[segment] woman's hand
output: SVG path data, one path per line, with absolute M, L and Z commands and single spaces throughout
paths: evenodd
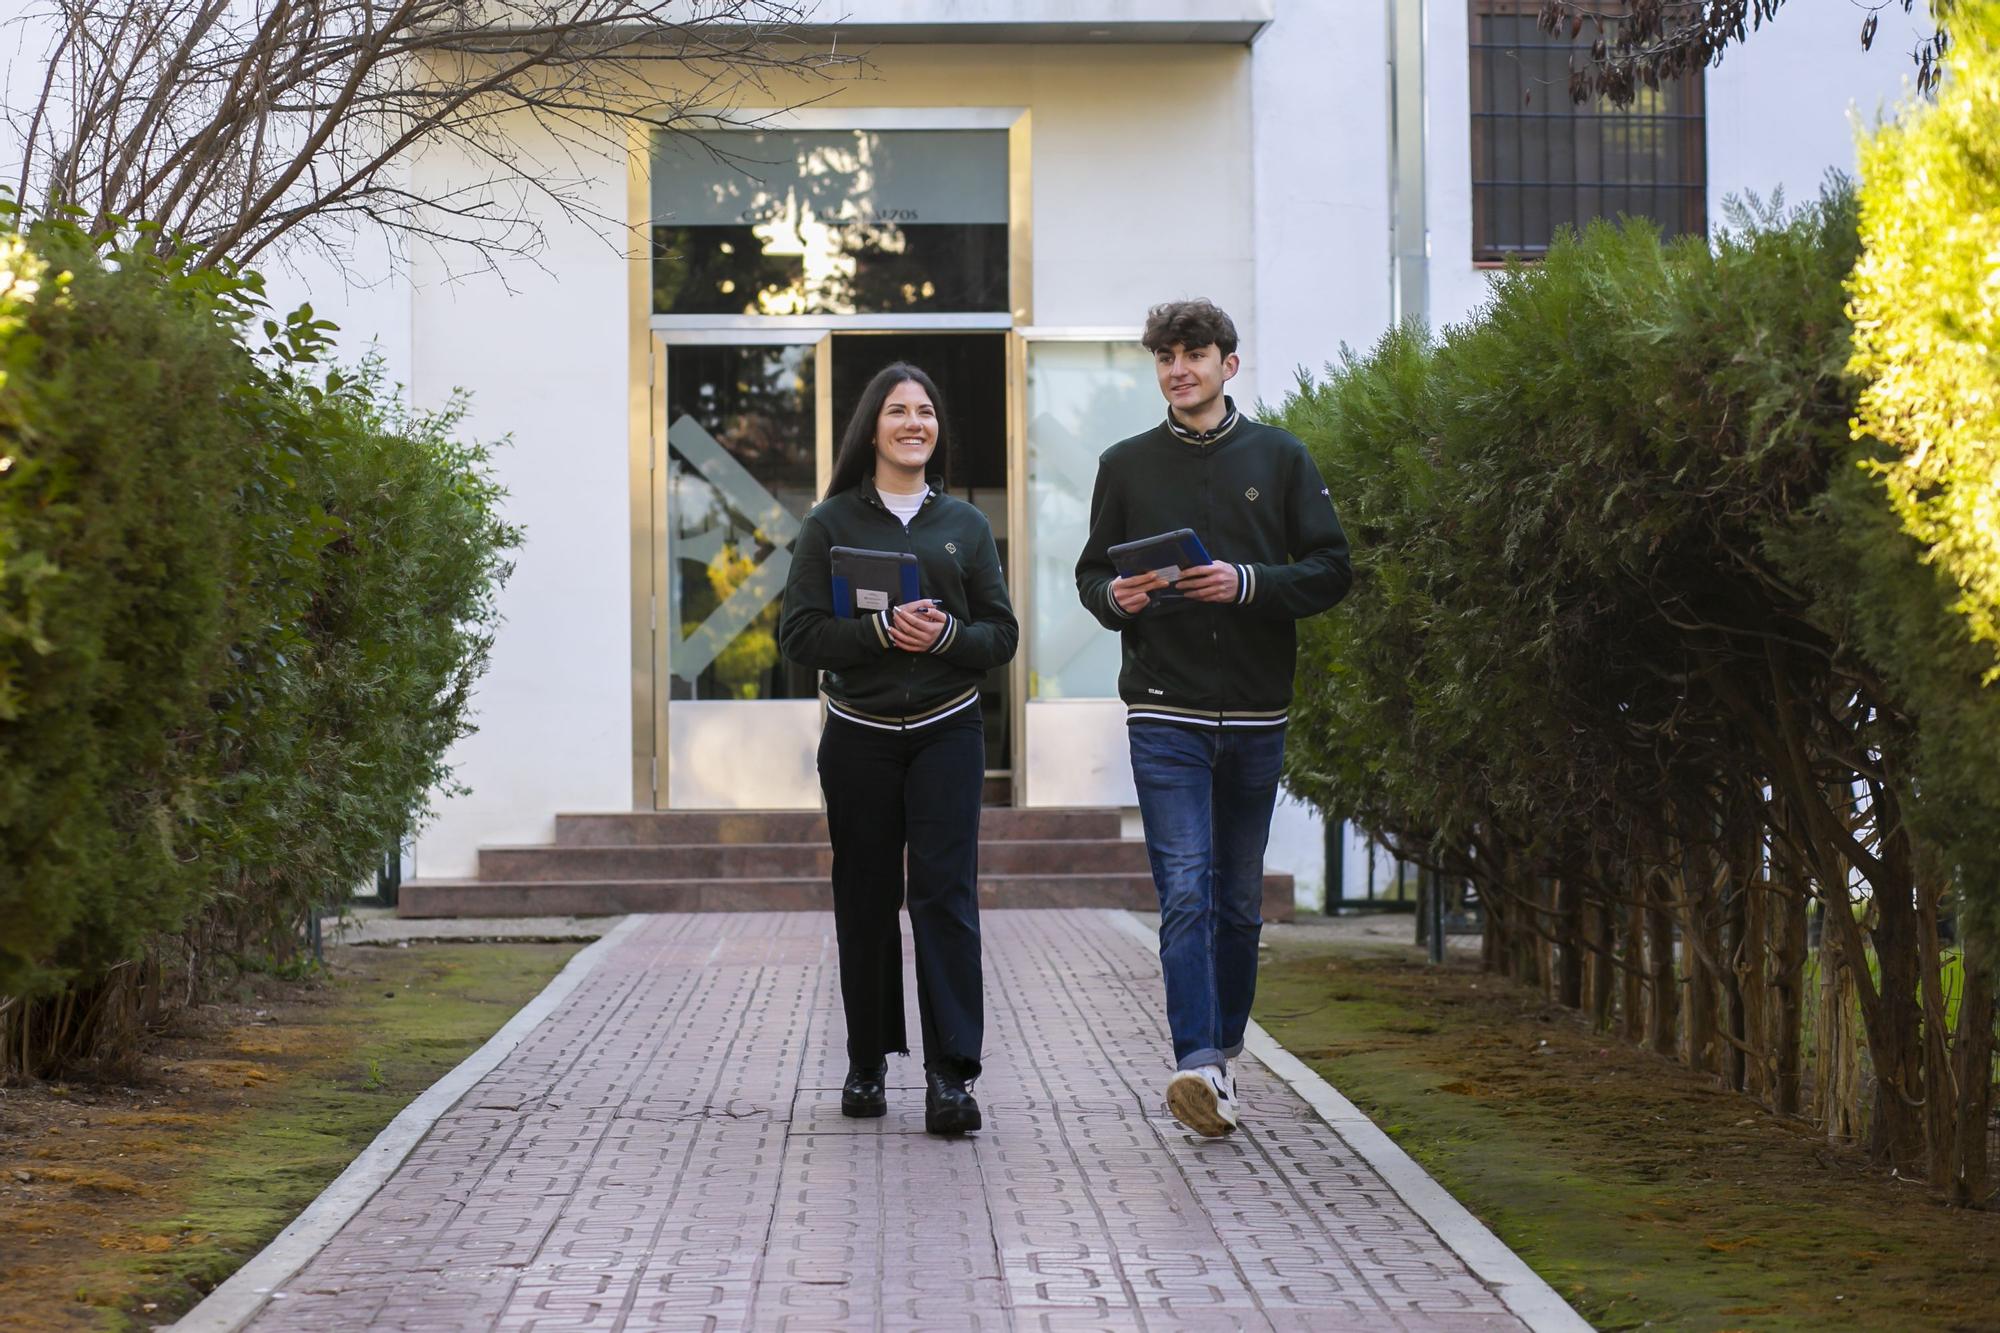
M 947 615 L 933 603 L 927 601 L 897 605 L 893 610 L 890 627 L 890 640 L 895 647 L 907 652 L 922 653 L 934 646 L 947 624 Z

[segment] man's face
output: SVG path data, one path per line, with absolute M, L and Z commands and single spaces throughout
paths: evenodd
M 1219 399 L 1226 383 L 1238 371 L 1239 359 L 1235 352 L 1223 357 L 1214 344 L 1191 348 L 1178 343 L 1155 352 L 1156 372 L 1162 393 L 1172 407 L 1184 415 L 1198 412 Z

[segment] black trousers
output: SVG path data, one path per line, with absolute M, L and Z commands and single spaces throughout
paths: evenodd
M 977 707 L 911 730 L 883 730 L 829 716 L 817 754 L 833 849 L 832 878 L 841 985 L 851 1063 L 874 1067 L 890 1052 L 906 1053 L 899 912 L 905 900 L 905 850 L 907 846 L 907 900 L 914 942 L 925 1069 L 966 1079 L 978 1075 L 983 1041 L 983 996 L 977 896 L 978 834 L 984 773 L 984 733 Z

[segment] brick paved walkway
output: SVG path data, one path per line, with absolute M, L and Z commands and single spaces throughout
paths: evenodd
M 984 1133 L 956 1142 L 923 1134 L 918 1062 L 892 1061 L 890 1116 L 853 1122 L 838 1113 L 844 1046 L 830 916 L 809 913 L 658 916 L 644 920 L 524 1042 L 437 1123 L 390 1180 L 250 1325 L 258 1331 L 356 1329 L 1103 1329 L 1480 1330 L 1524 1327 L 1357 1154 L 1280 1080 L 1250 1060 L 1237 1067 L 1246 1130 L 1225 1141 L 1196 1140 L 1165 1115 L 1161 1094 L 1169 1063 L 1156 958 L 1103 912 L 1008 911 L 985 915 L 988 1022 Z

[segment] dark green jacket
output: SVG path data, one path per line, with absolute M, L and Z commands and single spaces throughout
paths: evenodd
M 831 710 L 856 722 L 895 727 L 919 725 L 970 705 L 987 670 L 1012 660 L 1019 634 L 990 527 L 984 515 L 969 503 L 932 491 L 907 528 L 884 506 L 871 478 L 857 486 L 826 499 L 807 514 L 793 548 L 778 634 L 780 651 L 790 660 L 825 672 L 821 688 Z M 913 553 L 918 557 L 921 595 L 938 600 L 950 619 L 932 650 L 919 655 L 892 647 L 886 612 L 843 620 L 833 613 L 829 551 L 834 546 Z
M 1119 694 L 1128 706 L 1128 720 L 1165 721 L 1212 727 L 1282 724 L 1292 696 L 1297 619 L 1321 613 L 1339 602 L 1352 584 L 1349 548 L 1326 487 L 1305 447 L 1285 430 L 1237 416 L 1202 441 L 1165 423 L 1111 447 L 1100 458 L 1086 545 L 1075 571 L 1081 603 L 1106 627 L 1123 634 Z M 1108 547 L 1185 527 L 1193 529 L 1213 559 L 1236 564 L 1241 587 L 1235 604 L 1202 603 L 1182 598 L 1160 598 L 1130 617 L 1109 596 L 1115 572 Z

